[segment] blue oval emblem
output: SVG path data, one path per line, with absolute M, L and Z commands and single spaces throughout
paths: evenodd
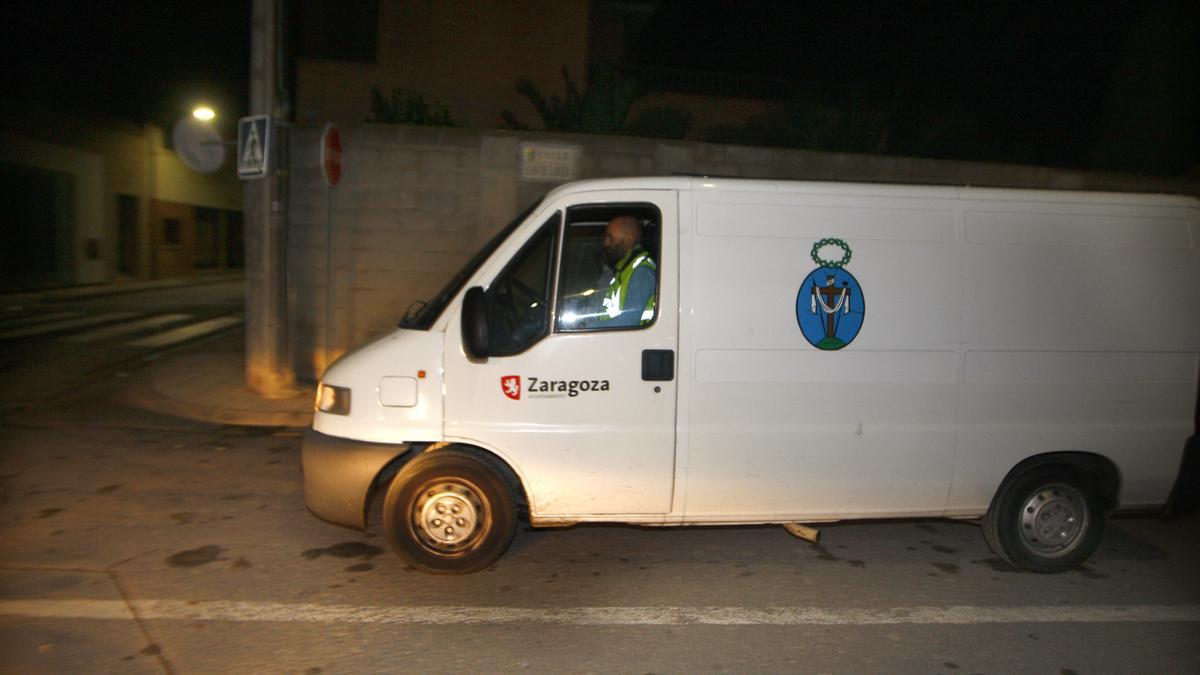
M 846 347 L 855 339 L 862 327 L 865 317 L 865 302 L 862 289 L 855 277 L 843 268 L 850 257 L 849 247 L 839 240 L 823 240 L 813 246 L 813 259 L 821 265 L 807 276 L 802 283 L 796 299 L 796 315 L 799 326 L 806 340 L 819 349 L 826 350 L 836 350 Z M 841 261 L 824 261 L 817 256 L 818 249 L 831 244 L 843 247 L 845 254 Z

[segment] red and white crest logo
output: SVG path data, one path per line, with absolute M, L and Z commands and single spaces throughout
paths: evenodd
M 521 396 L 521 376 L 513 375 L 501 377 L 501 385 L 503 393 L 509 398 L 513 400 L 520 400 Z

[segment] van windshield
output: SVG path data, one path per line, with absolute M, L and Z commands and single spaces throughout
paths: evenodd
M 542 200 L 538 199 L 503 228 L 484 246 L 473 256 L 459 272 L 455 274 L 441 291 L 428 301 L 418 301 L 412 305 L 398 324 L 400 328 L 423 330 L 429 330 L 436 321 L 452 298 L 456 296 L 466 282 L 483 263 L 540 204 Z

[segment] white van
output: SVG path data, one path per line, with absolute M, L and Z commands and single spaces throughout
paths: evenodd
M 330 522 L 363 530 L 374 493 L 386 490 L 382 523 L 396 552 L 417 569 L 441 574 L 480 571 L 504 554 L 522 514 L 536 527 L 601 521 L 650 525 L 782 524 L 913 517 L 980 519 L 987 542 L 1006 562 L 1046 573 L 1076 567 L 1095 550 L 1110 510 L 1195 509 L 1198 479 L 1197 408 L 1200 331 L 1200 200 L 1175 196 L 672 177 L 584 181 L 559 187 L 516 219 L 398 330 L 341 358 L 322 375 L 313 426 L 303 442 L 304 491 L 309 510 Z M 631 309 L 613 306 L 626 298 L 613 268 L 601 262 L 612 220 L 636 223 L 653 297 Z

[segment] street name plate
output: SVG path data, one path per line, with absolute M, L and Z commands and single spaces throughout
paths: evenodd
M 547 182 L 566 182 L 574 180 L 578 175 L 579 160 L 581 155 L 581 148 L 573 145 L 528 142 L 520 144 L 520 180 Z

